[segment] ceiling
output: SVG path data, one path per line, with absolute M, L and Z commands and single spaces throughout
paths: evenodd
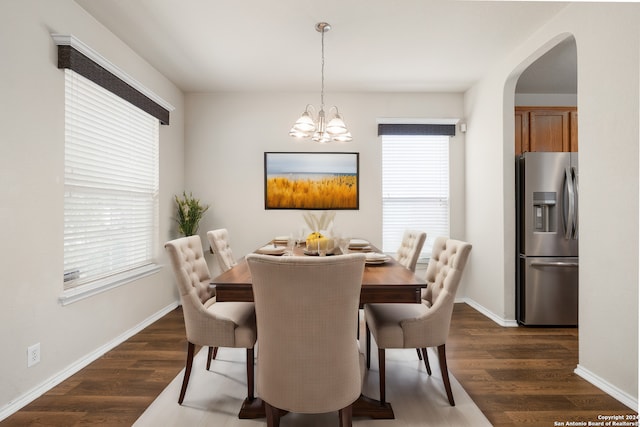
M 320 88 L 321 36 L 315 29 L 316 22 L 327 21 L 333 28 L 325 34 L 325 88 L 328 93 L 340 91 L 425 92 L 461 92 L 469 88 L 495 63 L 512 51 L 539 27 L 567 5 L 560 2 L 538 2 L 426 0 L 279 0 L 275 1 L 255 0 L 228 1 L 211 0 L 75 0 L 78 4 L 185 92 L 256 91 L 316 91 Z M 530 86 L 543 91 L 550 82 L 566 81 L 559 70 L 572 69 L 575 83 L 575 67 L 555 67 L 547 65 L 535 73 L 527 73 Z M 560 49 L 552 62 L 567 62 Z M 566 89 L 555 87 L 555 92 Z

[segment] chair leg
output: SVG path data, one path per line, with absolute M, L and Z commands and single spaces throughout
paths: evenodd
M 430 366 L 430 365 L 427 354 L 427 349 L 425 348 L 423 348 L 421 349 L 426 370 L 427 370 L 428 375 L 431 375 L 432 373 Z
M 216 358 L 218 349 L 218 347 L 209 347 L 208 354 L 206 369 L 209 370 L 210 370 L 211 361 Z
M 340 427 L 352 427 L 352 405 L 350 405 L 346 407 L 339 410 L 339 423 Z
M 380 398 L 380 402 L 383 406 L 386 401 L 386 381 L 385 379 L 386 375 L 385 370 L 385 349 L 378 349 L 379 369 L 379 376 Z
M 254 348 L 247 348 L 247 356 L 246 360 L 247 368 L 247 380 L 248 394 L 247 392 L 248 400 L 250 401 L 254 400 Z
M 366 367 L 368 371 L 370 369 L 371 349 L 371 333 L 369 327 L 365 323 L 366 329 L 366 333 L 365 331 L 366 337 Z
M 422 356 L 421 349 L 417 348 L 416 349 L 419 360 L 423 360 Z
M 195 350 L 195 346 L 192 342 L 188 342 L 187 353 L 187 357 L 184 377 L 180 394 L 178 402 L 180 405 L 183 402 L 185 395 L 190 376 L 193 360 Z
M 446 361 L 445 344 L 443 344 L 438 347 L 439 362 L 443 379 L 444 384 L 448 399 L 451 406 L 455 406 L 455 404 L 452 392 L 449 378 L 447 365 Z
M 267 427 L 279 427 L 280 419 L 280 410 L 272 406 L 265 401 L 264 403 L 266 419 L 267 419 Z

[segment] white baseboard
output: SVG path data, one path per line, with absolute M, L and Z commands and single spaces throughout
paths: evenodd
M 638 399 L 635 397 L 623 391 L 617 387 L 606 381 L 601 378 L 579 364 L 574 371 L 574 373 L 600 389 L 636 412 L 638 411 Z
M 457 298 L 455 302 L 461 302 L 467 304 L 502 327 L 518 327 L 517 321 L 513 319 L 505 319 L 497 315 L 483 306 L 479 304 L 475 301 L 469 298 L 465 297 L 466 298 Z
M 125 341 L 173 310 L 179 305 L 179 301 L 175 301 L 149 317 L 139 324 L 128 330 L 119 336 L 78 360 L 63 370 L 59 372 L 11 402 L 0 409 L 0 422 L 36 399 L 54 387 L 70 377 L 109 351 Z

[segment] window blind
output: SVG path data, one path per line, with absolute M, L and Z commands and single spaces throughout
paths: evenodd
M 395 253 L 401 244 L 403 232 L 407 229 L 421 230 L 427 232 L 427 238 L 421 254 L 421 258 L 429 257 L 436 236 L 449 236 L 449 137 L 444 135 L 382 135 L 382 184 L 383 224 L 383 252 Z
M 65 68 L 65 163 L 64 188 L 64 288 L 68 289 L 120 273 L 133 270 L 152 263 L 157 223 L 158 157 L 159 120 L 73 71 Z

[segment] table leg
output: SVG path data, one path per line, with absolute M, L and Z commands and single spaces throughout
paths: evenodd
M 353 417 L 365 417 L 373 419 L 394 419 L 395 417 L 391 404 L 387 402 L 382 403 L 378 400 L 370 398 L 361 394 L 360 396 L 353 405 Z
M 256 398 L 252 399 L 246 398 L 243 402 L 242 406 L 238 415 L 238 419 L 250 419 L 265 418 L 266 414 L 265 410 L 264 403 L 261 398 Z

